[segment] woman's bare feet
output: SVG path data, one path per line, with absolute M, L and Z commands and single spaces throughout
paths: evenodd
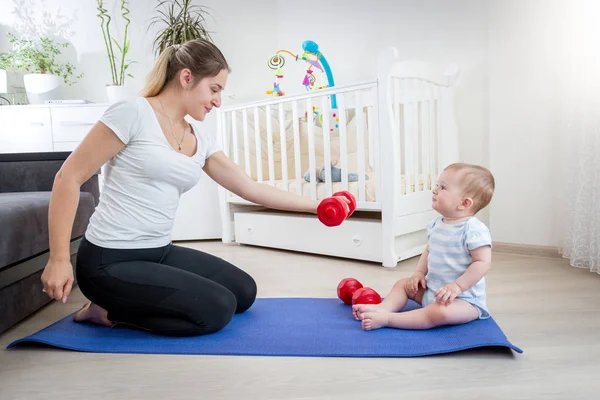
M 76 313 L 73 318 L 77 322 L 89 322 L 100 325 L 107 326 L 112 326 L 113 324 L 107 317 L 107 311 L 95 304 L 90 302 L 86 304 L 83 308 Z
M 362 326 L 364 330 L 373 330 L 388 326 L 391 312 L 366 312 L 361 314 Z
M 361 320 L 361 316 L 363 313 L 370 312 L 383 312 L 390 311 L 382 307 L 381 304 L 377 305 L 371 304 L 356 304 L 352 306 L 352 308 L 353 314 L 356 320 Z

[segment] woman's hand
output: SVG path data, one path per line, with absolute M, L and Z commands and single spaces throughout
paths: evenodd
M 60 300 L 65 304 L 71 291 L 74 279 L 72 263 L 69 260 L 59 261 L 50 260 L 47 264 L 42 274 L 41 279 L 45 291 L 49 297 L 56 300 Z

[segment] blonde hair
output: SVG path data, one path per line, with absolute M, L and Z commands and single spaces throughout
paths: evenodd
M 196 39 L 188 41 L 181 45 L 176 44 L 169 46 L 163 50 L 153 68 L 149 74 L 144 88 L 141 93 L 141 97 L 152 97 L 161 93 L 165 86 L 175 78 L 178 72 L 185 68 L 190 69 L 195 79 L 194 86 L 204 78 L 217 76 L 222 70 L 230 71 L 229 65 L 221 51 L 212 43 L 203 39 Z
M 495 189 L 495 180 L 493 175 L 487 168 L 477 165 L 462 163 L 454 163 L 445 168 L 445 170 L 451 169 L 457 171 L 457 172 L 464 171 L 461 179 L 464 191 L 463 195 L 467 195 L 473 199 L 473 206 L 476 213 L 487 206 L 491 202 Z

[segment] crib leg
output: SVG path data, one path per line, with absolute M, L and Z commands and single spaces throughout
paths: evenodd
M 382 257 L 383 261 L 382 263 L 383 267 L 389 268 L 393 268 L 397 266 L 397 261 L 398 263 L 397 257 L 394 250 L 394 242 L 393 238 L 390 240 L 384 240 L 383 243 L 383 249 L 382 247 L 383 252 Z
M 395 238 L 391 229 L 391 226 L 384 222 L 383 224 L 382 257 L 382 263 L 383 267 L 390 268 L 396 267 L 398 261 L 398 257 L 395 250 Z

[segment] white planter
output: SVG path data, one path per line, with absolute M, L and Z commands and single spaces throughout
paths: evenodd
M 121 101 L 128 100 L 130 97 L 128 90 L 125 86 L 113 85 L 107 85 L 106 88 L 107 95 L 109 103 L 112 104 Z
M 25 88 L 29 102 L 32 104 L 41 104 L 48 100 L 61 100 L 61 90 L 63 79 L 57 75 L 47 74 L 25 74 L 23 77 Z

